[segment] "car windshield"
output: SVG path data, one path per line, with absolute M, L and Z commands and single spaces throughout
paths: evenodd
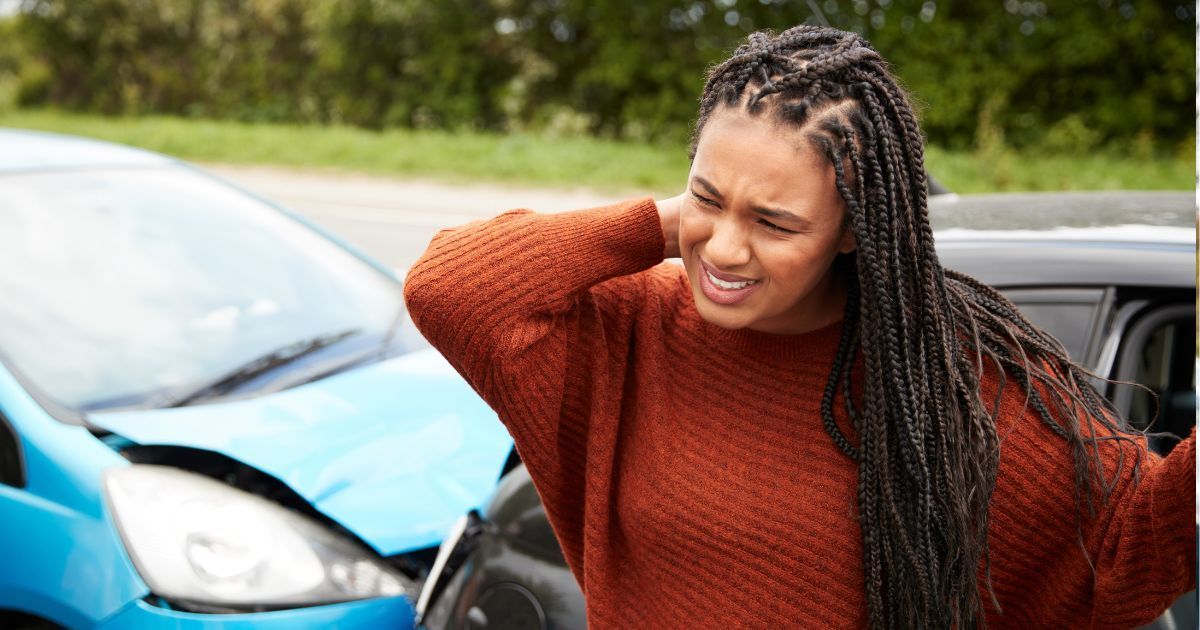
M 364 344 L 387 345 L 390 356 L 421 344 L 395 330 L 405 322 L 401 284 L 325 237 L 257 199 L 184 166 L 27 173 L 0 175 L 0 320 L 0 352 L 11 367 L 54 402 L 79 411 L 179 402 L 161 394 L 235 376 L 232 383 L 289 359 L 342 344 L 364 350 Z

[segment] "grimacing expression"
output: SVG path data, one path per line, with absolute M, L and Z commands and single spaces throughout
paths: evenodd
M 846 295 L 831 266 L 837 254 L 854 251 L 853 232 L 846 226 L 844 204 L 837 190 L 833 165 L 806 140 L 801 130 L 778 123 L 768 115 L 753 117 L 743 109 L 727 107 L 715 112 L 701 132 L 688 180 L 688 190 L 680 212 L 679 246 L 698 312 L 704 320 L 727 329 L 743 328 L 777 334 L 796 334 L 820 328 L 841 319 Z

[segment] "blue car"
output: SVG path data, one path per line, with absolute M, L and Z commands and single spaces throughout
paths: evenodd
M 139 628 L 412 627 L 413 602 L 446 530 L 469 509 L 482 509 L 501 475 L 516 464 L 511 440 L 493 413 L 414 329 L 405 312 L 399 278 L 340 241 L 271 204 L 173 159 L 129 148 L 51 134 L 0 130 L 0 627 Z

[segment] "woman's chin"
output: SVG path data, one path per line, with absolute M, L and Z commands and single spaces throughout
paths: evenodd
M 753 318 L 748 316 L 744 309 L 736 306 L 721 305 L 713 302 L 698 291 L 692 295 L 700 317 L 706 322 L 725 329 L 734 330 L 746 328 L 753 322 Z

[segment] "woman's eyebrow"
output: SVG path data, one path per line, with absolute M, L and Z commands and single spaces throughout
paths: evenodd
M 702 177 L 697 175 L 698 176 L 693 176 L 693 181 L 701 185 L 705 189 L 707 193 L 718 199 L 722 199 L 722 196 L 715 186 L 710 182 Z
M 790 222 L 797 225 L 802 229 L 811 227 L 811 222 L 805 218 L 791 211 L 775 208 L 769 208 L 761 206 L 752 206 L 751 210 L 760 215 L 771 218 Z M 693 181 L 703 187 L 707 193 L 719 200 L 723 199 L 719 191 L 712 183 L 700 176 L 693 176 Z
M 804 218 L 792 212 L 780 209 L 776 209 L 757 206 L 750 208 L 756 213 L 767 217 L 786 221 L 804 229 L 811 227 L 811 222 Z

